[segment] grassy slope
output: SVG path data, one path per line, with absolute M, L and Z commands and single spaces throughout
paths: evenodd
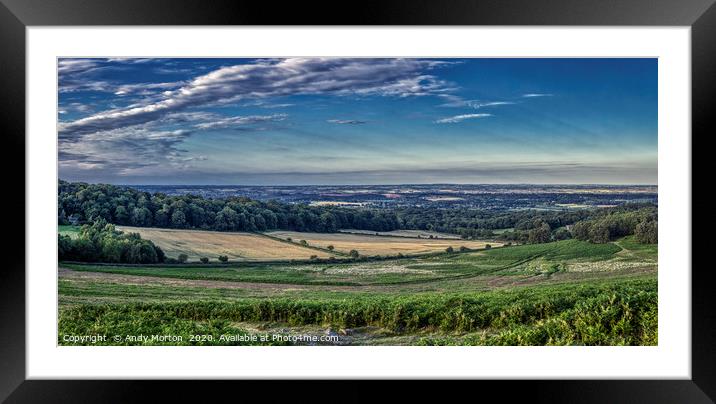
M 311 285 L 362 285 L 395 284 L 460 278 L 490 274 L 525 272 L 524 264 L 538 258 L 558 262 L 567 262 L 571 260 L 596 261 L 617 258 L 615 254 L 621 250 L 616 244 L 592 244 L 575 240 L 566 240 L 553 243 L 508 247 L 473 253 L 467 253 L 361 263 L 268 264 L 245 265 L 238 267 L 204 267 L 198 266 L 176 267 L 147 267 L 101 266 L 78 264 L 62 264 L 74 270 L 134 275 L 167 277 L 186 279 L 200 279 Z
M 582 274 L 564 272 L 570 263 L 643 262 L 654 267 L 658 247 L 641 245 L 628 238 L 615 243 L 597 245 L 571 240 L 539 245 L 517 246 L 474 253 L 367 263 L 299 265 L 278 264 L 228 268 L 93 267 L 73 266 L 78 270 L 189 279 L 266 282 L 277 286 L 265 289 L 229 289 L 69 280 L 60 280 L 60 333 L 97 333 L 110 334 L 138 329 L 154 330 L 182 334 L 197 332 L 218 335 L 228 332 L 244 332 L 236 323 L 255 322 L 287 323 L 292 326 L 380 327 L 400 335 L 427 335 L 409 343 L 426 344 L 512 345 L 575 344 L 656 344 L 656 272 L 607 271 Z M 292 290 L 291 284 L 318 285 L 354 284 L 374 285 L 367 288 Z M 419 270 L 424 272 L 382 273 L 378 269 L 399 265 L 406 270 Z M 506 280 L 506 286 L 496 291 L 487 281 Z M 558 273 L 540 270 L 553 265 L 563 269 Z

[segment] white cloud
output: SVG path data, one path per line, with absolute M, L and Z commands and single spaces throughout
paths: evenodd
M 98 131 L 81 135 L 77 138 L 66 139 L 59 144 L 59 155 L 60 163 L 63 168 L 80 170 L 99 169 L 111 170 L 119 175 L 138 175 L 147 167 L 151 167 L 151 172 L 155 174 L 159 170 L 171 170 L 192 168 L 194 162 L 206 160 L 207 156 L 193 156 L 181 148 L 181 144 L 196 132 L 222 128 L 249 130 L 262 130 L 255 125 L 284 120 L 288 115 L 280 114 L 261 116 L 238 116 L 228 117 L 206 112 L 175 112 L 167 115 L 156 121 L 115 129 Z M 166 129 L 172 126 L 190 129 Z
M 196 128 L 205 130 L 230 128 L 256 124 L 260 123 L 282 121 L 288 116 L 285 114 L 272 114 L 274 115 L 262 116 L 236 116 L 213 120 L 209 122 L 200 123 L 195 125 Z
M 524 98 L 543 97 L 549 97 L 553 96 L 553 94 L 545 93 L 528 93 L 521 96 Z
M 165 92 L 161 100 L 143 105 L 106 111 L 72 122 L 62 127 L 60 137 L 70 137 L 98 131 L 118 128 L 155 121 L 170 113 L 193 107 L 251 99 L 300 94 L 369 95 L 406 97 L 443 94 L 453 89 L 449 84 L 426 72 L 450 63 L 441 61 L 413 59 L 347 59 L 325 58 L 293 58 L 281 60 L 260 60 L 253 63 L 224 67 L 198 77 L 176 90 Z
M 70 58 L 58 59 L 58 75 L 64 75 L 82 72 L 86 72 L 90 70 L 94 69 L 100 66 L 102 62 L 102 59 L 92 59 Z
M 193 133 L 186 130 L 159 130 L 151 124 L 87 134 L 80 142 L 60 142 L 59 147 L 59 158 L 61 167 L 66 168 L 83 170 L 100 169 L 110 170 L 120 175 L 127 175 L 136 174 L 146 167 L 152 167 L 152 172 L 159 170 L 172 170 L 189 168 L 192 162 L 203 156 L 196 157 L 187 155 L 186 151 L 179 148 L 180 144 Z
M 166 90 L 175 89 L 183 84 L 182 82 L 166 82 L 164 83 L 145 83 L 125 84 L 117 86 L 114 92 L 115 95 L 123 96 L 132 94 L 141 95 L 155 95 L 157 90 Z M 172 92 L 168 91 L 166 93 L 170 94 Z
M 492 116 L 492 114 L 482 113 L 478 114 L 468 114 L 453 116 L 454 117 L 443 118 L 435 121 L 435 123 L 445 124 L 448 123 L 458 123 L 462 121 L 470 119 L 474 119 L 488 117 Z

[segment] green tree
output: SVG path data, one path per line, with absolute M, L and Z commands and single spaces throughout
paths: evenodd
M 179 263 L 186 263 L 188 259 L 188 255 L 183 253 L 178 255 L 177 259 Z
M 182 228 L 186 227 L 186 216 L 182 210 L 175 210 L 172 214 L 171 219 L 171 223 L 172 227 L 177 228 Z
M 572 228 L 571 232 L 574 238 L 579 239 L 577 240 L 585 241 L 589 240 L 592 223 L 588 221 L 580 221 L 582 222 L 575 223 Z
M 658 225 L 657 221 L 653 220 L 644 220 L 636 226 L 634 234 L 636 239 L 639 243 L 648 244 L 654 244 L 658 243 Z
M 528 243 L 533 244 L 542 243 L 546 243 L 550 241 L 551 231 L 549 224 L 543 223 L 538 227 L 534 228 L 529 231 L 528 236 Z
M 565 228 L 558 228 L 554 233 L 554 239 L 557 240 L 563 240 L 570 239 L 572 236 L 570 232 Z

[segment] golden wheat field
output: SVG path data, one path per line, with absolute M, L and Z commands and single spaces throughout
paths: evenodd
M 180 254 L 186 254 L 190 261 L 195 261 L 202 257 L 206 257 L 215 262 L 219 255 L 225 255 L 234 261 L 240 260 L 255 261 L 307 259 L 314 255 L 320 258 L 327 258 L 332 256 L 325 252 L 275 240 L 254 233 L 227 232 L 150 228 L 142 228 L 126 226 L 118 226 L 118 229 L 127 232 L 139 233 L 142 238 L 150 240 L 160 247 L 168 257 L 175 258 Z
M 362 255 L 396 255 L 400 253 L 410 255 L 443 251 L 448 247 L 453 247 L 456 251 L 462 246 L 472 249 L 483 249 L 487 243 L 496 248 L 503 244 L 490 241 L 484 241 L 433 239 L 422 239 L 402 237 L 390 237 L 358 234 L 336 233 L 307 233 L 287 231 L 274 231 L 266 234 L 283 239 L 291 238 L 294 243 L 306 240 L 309 245 L 327 249 L 329 245 L 333 245 L 336 251 L 346 253 L 355 249 Z

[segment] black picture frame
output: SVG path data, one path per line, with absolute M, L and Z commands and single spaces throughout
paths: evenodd
M 453 0 L 446 2 L 419 0 L 390 0 L 377 3 L 355 2 L 288 2 L 280 5 L 256 2 L 221 0 L 216 1 L 186 0 L 125 0 L 120 2 L 105 0 L 0 0 L 0 117 L 6 158 L 2 160 L 10 203 L 7 208 L 15 212 L 25 211 L 25 39 L 27 26 L 112 25 L 442 25 L 687 26 L 691 27 L 692 85 L 692 140 L 706 138 L 716 96 L 716 7 L 713 0 L 668 1 L 664 0 L 492 0 L 485 1 Z M 209 387 L 192 382 L 98 381 L 48 381 L 25 380 L 25 242 L 25 223 L 16 223 L 14 235 L 6 241 L 7 257 L 0 273 L 0 374 L 0 398 L 12 402 L 131 402 L 147 395 L 150 389 L 161 388 L 166 402 L 174 398 L 207 397 L 218 391 L 217 386 L 233 386 L 232 382 L 222 382 Z M 479 381 L 475 387 L 486 398 L 496 391 L 503 400 L 529 396 L 529 401 L 572 402 L 668 402 L 689 403 L 712 402 L 716 396 L 716 333 L 710 266 L 692 266 L 692 378 L 688 380 Z M 291 387 L 280 389 L 258 382 L 251 389 L 265 392 L 273 401 L 296 390 Z M 352 399 L 371 400 L 376 391 L 353 387 L 346 388 Z M 402 397 L 405 391 L 416 389 L 394 387 L 379 394 L 381 398 Z M 707 248 L 703 239 L 691 238 L 701 251 Z M 5 219 L 21 221 L 20 215 L 11 213 Z M 23 176 L 19 175 L 18 167 L 23 167 Z M 430 393 L 419 387 L 422 394 Z

